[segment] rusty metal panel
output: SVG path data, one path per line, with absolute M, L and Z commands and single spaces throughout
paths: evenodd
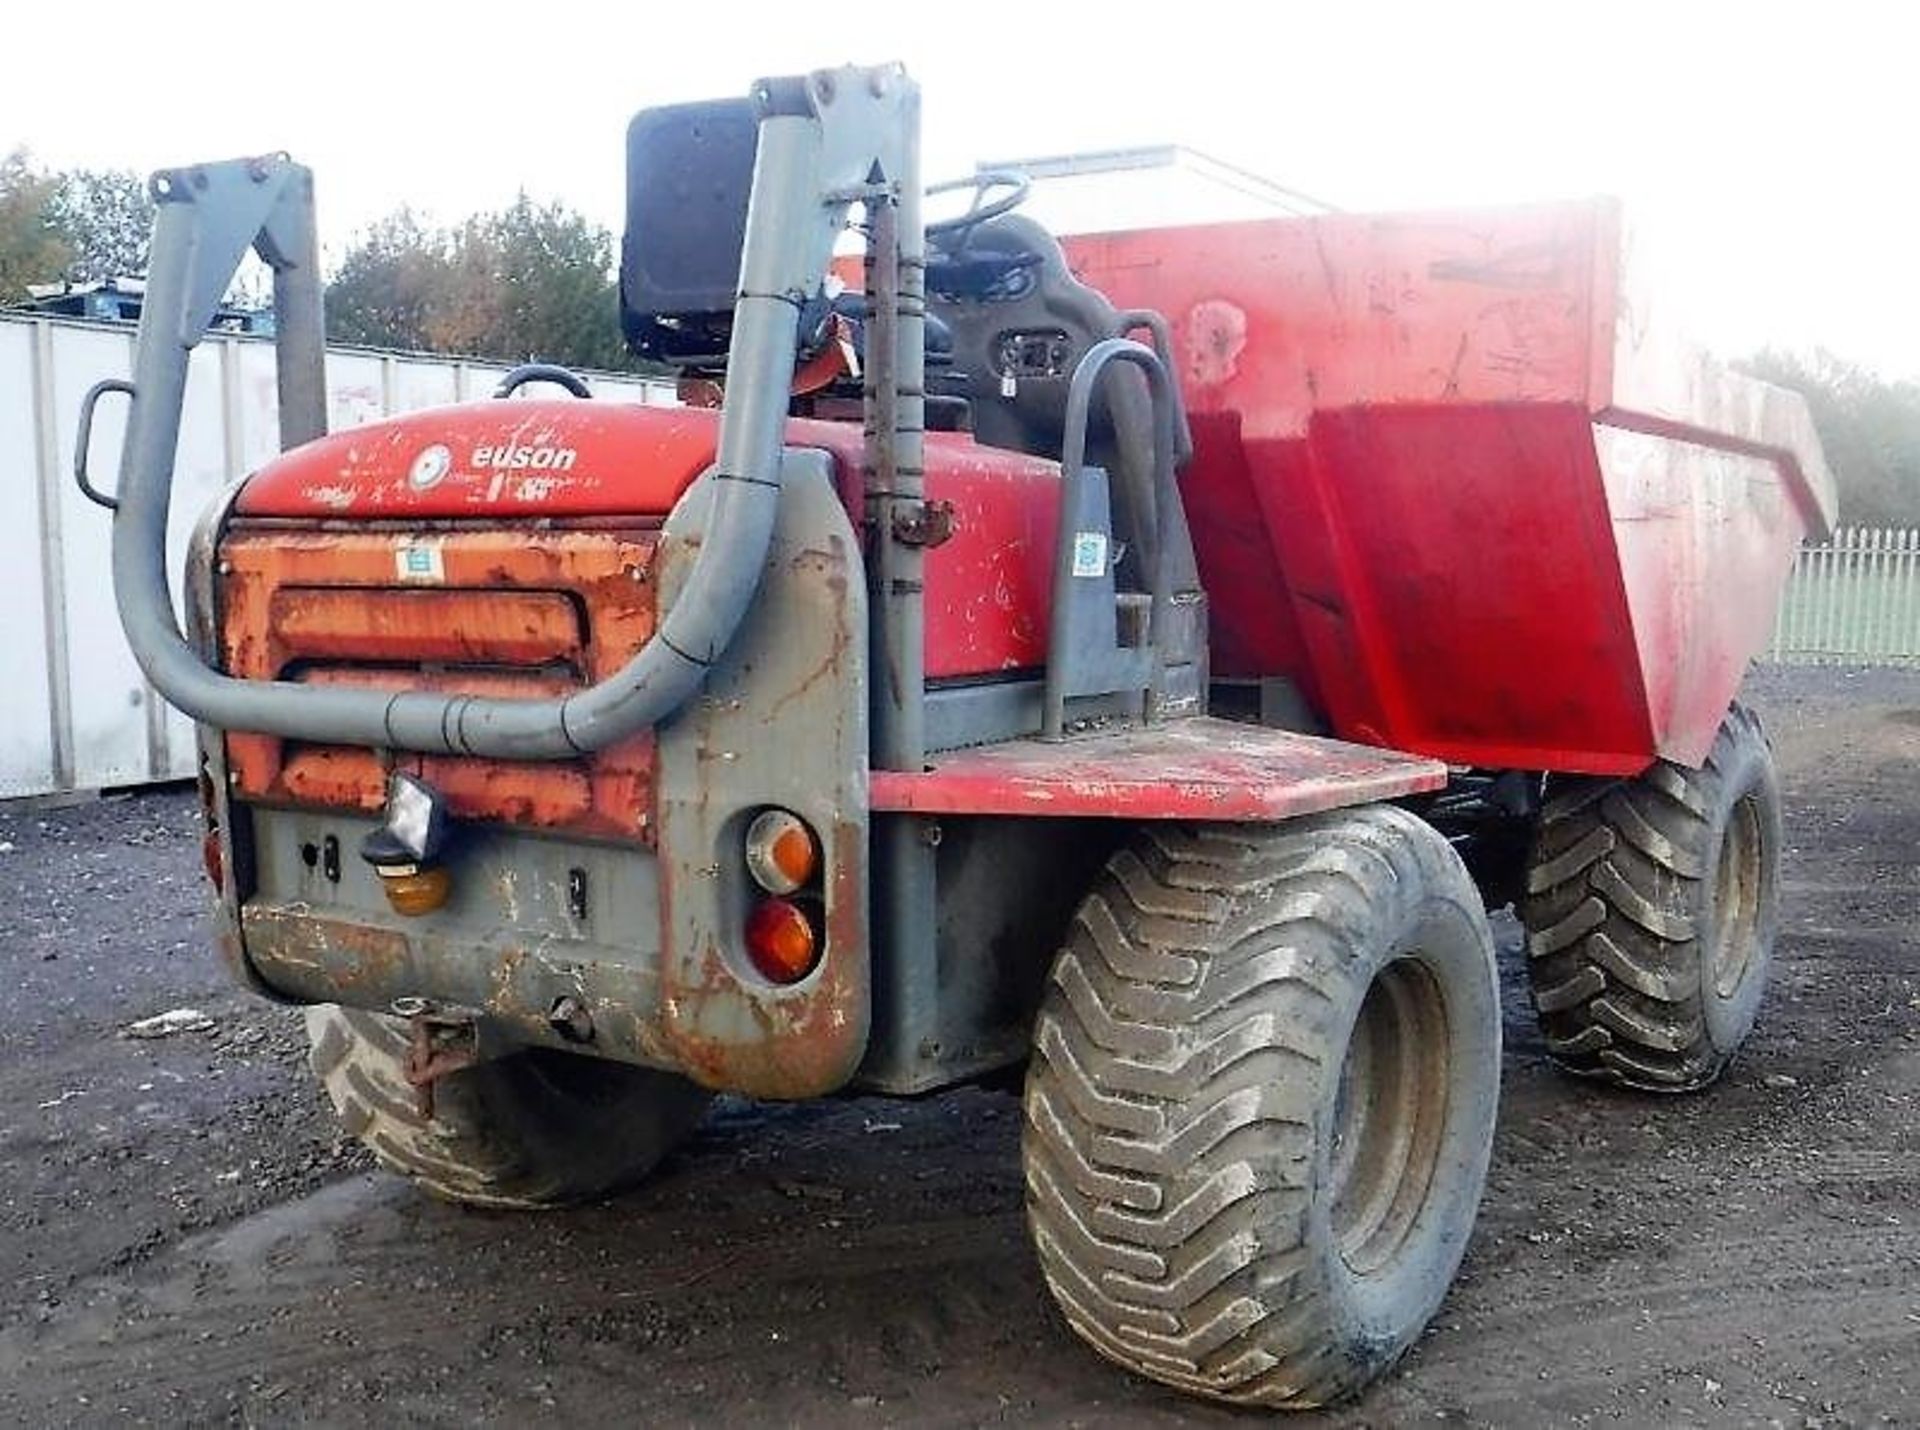
M 246 966 L 282 997 L 386 1010 L 396 998 L 416 997 L 482 1011 L 515 1039 L 639 1063 L 671 1067 L 670 1055 L 653 1031 L 660 957 L 656 861 L 646 850 L 629 844 L 531 837 L 521 832 L 472 827 L 463 831 L 448 904 L 429 918 L 406 918 L 389 909 L 377 877 L 357 854 L 359 842 L 375 825 L 375 819 L 319 810 L 255 809 L 249 814 L 257 853 L 255 887 L 239 916 Z M 594 1038 L 585 1046 L 568 1041 L 548 1019 L 562 997 L 578 999 L 592 1011 Z M 322 850 L 329 839 L 340 853 L 332 875 Z
M 756 600 L 700 696 L 658 731 L 658 798 L 662 929 L 660 1035 L 679 1067 L 706 1085 L 763 1097 L 800 1098 L 835 1090 L 851 1077 L 866 1047 L 869 1025 L 866 589 L 857 537 L 832 486 L 832 462 L 821 452 L 788 450 L 783 463 L 783 495 L 774 539 Z M 798 984 L 778 988 L 754 972 L 740 943 L 744 919 L 754 895 L 740 852 L 746 821 L 770 804 L 802 815 L 821 837 L 825 879 L 825 947 L 819 966 Z M 696 555 L 713 483 L 704 480 L 691 491 L 666 528 L 662 549 L 662 601 L 670 600 Z
M 455 519 L 520 523 L 535 508 L 543 517 L 568 522 L 665 515 L 714 459 L 719 421 L 715 411 L 691 408 L 665 412 L 564 398 L 475 404 L 425 412 L 369 430 L 346 431 L 298 450 L 257 473 L 240 500 L 241 516 L 311 522 L 329 519 L 415 523 Z M 1057 463 L 979 444 L 969 432 L 934 432 L 925 437 L 925 494 L 947 518 L 941 539 L 929 547 L 925 560 L 926 671 L 931 680 L 1039 668 L 1045 664 L 1053 551 L 1059 504 Z M 862 429 L 858 423 L 795 419 L 786 426 L 789 447 L 818 448 L 834 456 L 840 490 L 857 521 L 864 510 Z M 414 480 L 414 465 L 427 458 L 437 476 L 425 484 Z
M 522 666 L 579 659 L 586 641 L 578 609 L 567 595 L 552 591 L 387 590 L 372 598 L 362 590 L 281 586 L 269 598 L 269 627 L 290 660 L 337 659 L 391 663 L 452 662 Z
M 559 531 L 524 523 L 493 530 L 263 527 L 236 521 L 222 547 L 223 667 L 248 678 L 442 690 L 482 696 L 551 696 L 604 678 L 632 657 L 654 630 L 656 531 L 646 530 Z M 587 759 L 560 765 L 518 766 L 498 761 L 407 756 L 398 762 L 440 787 L 456 816 L 623 837 L 650 838 L 652 742 L 645 734 Z M 236 731 L 226 742 L 241 797 L 373 811 L 383 800 L 387 768 L 369 751 L 309 746 Z M 423 551 L 424 576 L 408 570 Z
M 708 1085 L 768 1098 L 813 1096 L 843 1085 L 861 1061 L 869 1024 L 866 751 L 865 587 L 857 538 L 832 488 L 828 459 L 814 452 L 788 454 L 782 507 L 757 602 L 695 703 L 659 729 L 661 849 L 473 824 L 462 831 L 448 906 L 429 918 L 394 915 L 356 847 L 374 824 L 374 809 L 244 807 L 256 866 L 246 904 L 229 918 L 229 957 L 282 996 L 383 1009 L 402 996 L 477 1009 L 522 1041 L 569 1047 L 550 1019 L 559 998 L 575 999 L 592 1017 L 594 1054 L 680 1070 Z M 738 940 L 752 894 L 740 847 L 746 821 L 769 804 L 797 811 L 822 835 L 826 947 L 820 966 L 799 984 L 778 988 L 755 975 Z M 661 538 L 663 591 L 675 591 L 696 554 L 712 485 L 700 485 Z M 350 785 L 352 751 L 327 776 Z M 451 794 L 455 771 L 433 776 Z
M 940 756 L 927 774 L 875 771 L 870 775 L 872 807 L 877 811 L 1058 817 L 1093 816 L 1140 820 L 1270 821 L 1397 797 L 1442 787 L 1447 768 L 1437 761 L 1305 735 L 1200 716 L 1159 726 L 1083 736 L 1058 742 L 1022 740 Z

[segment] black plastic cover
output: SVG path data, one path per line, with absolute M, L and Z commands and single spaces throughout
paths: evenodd
M 702 365 L 724 356 L 736 292 L 757 139 L 757 115 L 752 101 L 743 98 L 664 106 L 639 112 L 629 126 L 627 148 L 627 216 L 620 275 L 622 329 L 631 351 L 665 362 Z

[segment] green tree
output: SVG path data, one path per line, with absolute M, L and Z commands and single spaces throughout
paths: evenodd
M 86 282 L 146 274 L 155 211 L 144 181 L 131 171 L 77 169 L 61 173 L 48 203 L 48 215 L 67 240 L 72 253 L 65 276 L 73 281 Z
M 417 350 L 438 350 L 429 333 L 429 319 L 448 301 L 452 284 L 450 235 L 427 226 L 410 209 L 403 208 L 375 223 L 349 250 L 329 284 L 325 296 L 328 336 L 342 342 Z
M 431 227 L 405 208 L 378 222 L 356 241 L 340 264 L 327 290 L 329 334 L 339 341 L 517 361 L 535 359 L 599 368 L 630 366 L 618 332 L 612 235 L 561 203 L 538 205 L 523 192 L 507 208 L 473 217 L 454 229 Z
M 26 301 L 30 284 L 58 281 L 74 256 L 67 237 L 55 219 L 52 208 L 59 180 L 37 169 L 26 150 L 16 149 L 0 160 L 0 306 Z
M 1767 348 L 1740 364 L 1744 371 L 1804 394 L 1838 490 L 1841 519 L 1850 526 L 1920 526 L 1920 382 L 1888 380 L 1821 349 L 1806 357 Z
M 535 205 L 523 190 L 508 209 L 483 217 L 466 229 L 466 272 L 485 286 L 490 323 L 486 338 L 488 350 L 502 357 L 560 360 L 583 366 L 606 367 L 625 363 L 624 347 L 618 329 L 612 235 L 562 204 Z

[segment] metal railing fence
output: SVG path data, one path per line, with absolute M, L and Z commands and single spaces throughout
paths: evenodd
M 1858 664 L 1920 667 L 1920 529 L 1855 528 L 1838 529 L 1828 542 L 1802 549 L 1784 593 L 1766 659 L 1785 664 Z

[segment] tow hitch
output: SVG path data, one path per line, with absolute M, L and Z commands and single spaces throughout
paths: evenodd
M 417 1110 L 422 1118 L 430 1121 L 434 1114 L 434 1084 L 443 1076 L 472 1067 L 500 1051 L 482 1051 L 481 1020 L 478 1012 L 434 1003 L 424 998 L 408 997 L 393 1000 L 392 1012 L 409 1023 L 409 1049 L 402 1069 L 405 1079 L 414 1090 Z

